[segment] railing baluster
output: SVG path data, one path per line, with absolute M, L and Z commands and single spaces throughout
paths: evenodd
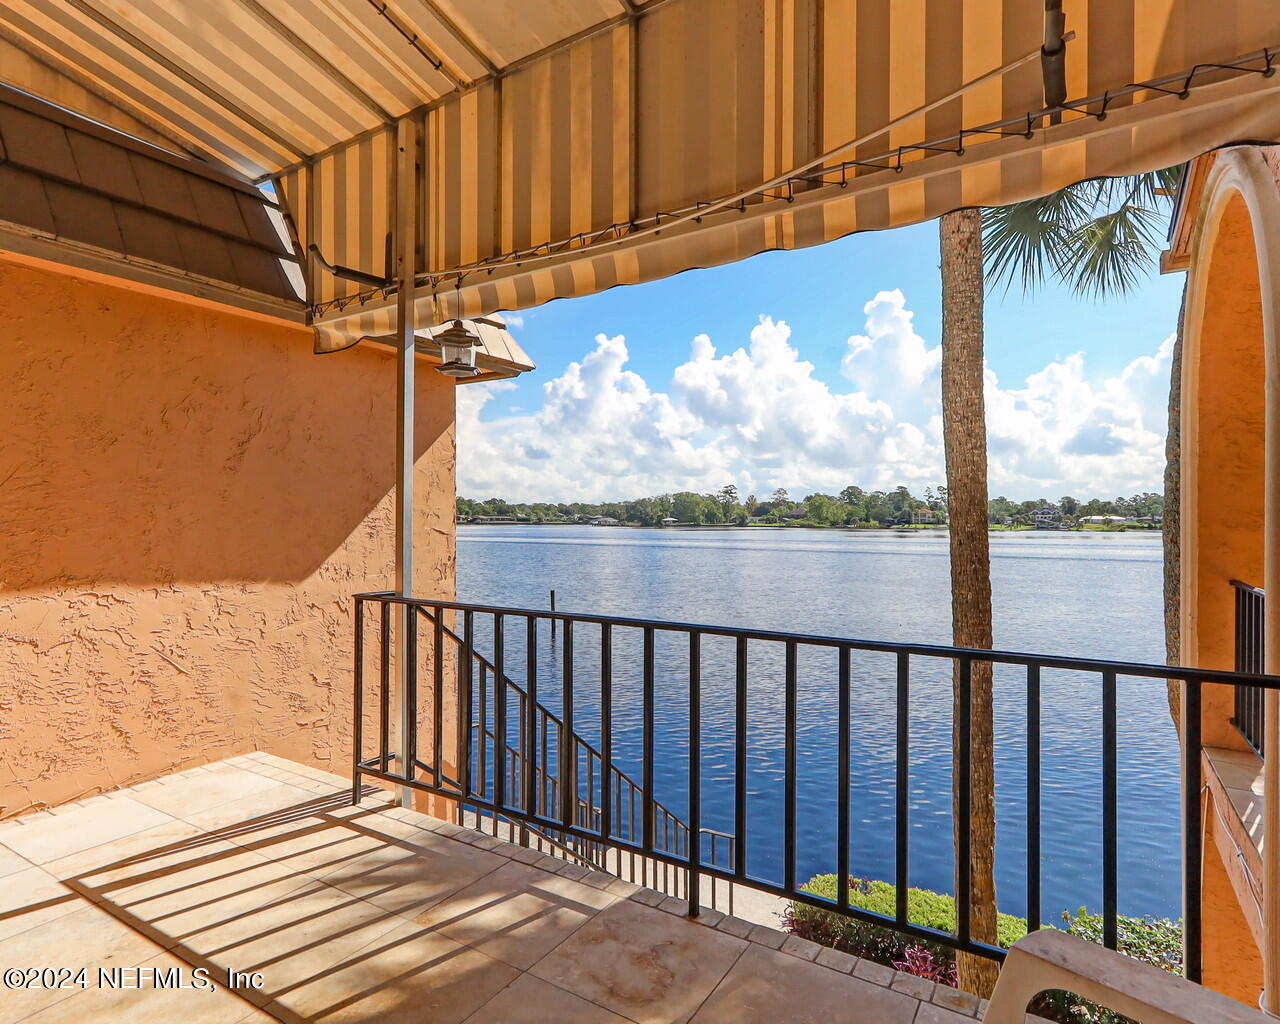
M 1262 674 L 1265 670 L 1265 593 L 1261 589 L 1239 580 L 1230 580 L 1234 595 L 1235 622 L 1234 627 L 1235 655 L 1234 667 L 1237 672 Z M 1237 682 L 1233 688 L 1233 714 L 1232 723 L 1250 746 L 1261 756 L 1265 756 L 1265 688 Z
M 504 616 L 500 613 L 495 613 L 493 622 L 494 664 L 494 729 L 495 733 L 494 752 L 494 803 L 500 812 L 505 807 L 507 794 L 507 721 L 506 676 L 504 670 Z
M 957 890 L 956 898 L 958 926 L 957 933 L 961 943 L 969 943 L 971 931 L 972 891 L 972 845 L 971 824 L 972 788 L 971 784 L 972 764 L 972 660 L 962 656 L 959 660 L 959 683 L 956 700 L 958 716 L 958 759 L 956 777 L 958 804 L 956 824 L 959 840 L 956 886 Z
M 910 695 L 910 666 L 908 653 L 904 651 L 897 654 L 895 821 L 895 920 L 900 926 L 908 923 L 907 891 L 909 876 L 909 776 L 908 770 L 910 717 L 909 701 Z
M 1247 671 L 1244 637 L 1247 629 L 1246 619 L 1247 613 L 1247 604 L 1244 590 L 1238 586 L 1233 586 L 1235 621 L 1236 625 L 1234 646 L 1235 650 L 1235 666 L 1237 671 Z M 1240 718 L 1239 710 L 1239 701 L 1236 702 L 1237 717 Z
M 1117 892 L 1118 888 L 1117 871 L 1117 680 L 1114 669 L 1103 672 L 1103 751 L 1102 772 L 1103 794 L 1103 865 L 1104 945 L 1115 950 L 1118 944 Z
M 473 697 L 474 627 L 474 613 L 468 610 L 463 613 L 463 626 L 464 643 L 462 656 L 463 696 L 461 707 L 463 720 L 461 731 L 461 778 L 464 801 L 472 796 L 472 732 L 474 724 Z
M 477 733 L 479 789 L 478 793 L 481 799 L 488 800 L 489 793 L 488 778 L 488 666 L 481 661 L 479 676 L 479 700 L 478 707 L 479 717 Z
M 787 641 L 785 649 L 784 742 L 784 886 L 789 891 L 794 891 L 796 884 L 796 724 L 797 714 L 797 644 L 793 641 Z
M 587 769 L 585 812 L 583 826 L 589 829 L 595 829 L 594 821 L 595 805 L 595 760 L 594 753 L 584 743 L 580 744 Z
M 364 600 L 356 597 L 354 610 L 353 665 L 353 730 L 352 805 L 359 804 L 361 790 L 361 767 L 363 740 L 363 720 Z
M 1201 829 L 1202 820 L 1201 683 L 1188 681 L 1183 684 L 1183 784 L 1182 801 L 1183 869 L 1184 975 L 1191 981 L 1200 983 L 1202 979 L 1202 862 Z
M 417 698 L 418 669 L 417 658 L 417 632 L 418 616 L 414 607 L 402 606 L 404 614 L 399 621 L 407 631 L 405 648 L 407 665 L 406 686 L 406 701 L 409 712 L 407 722 L 407 737 L 401 737 L 402 749 L 402 776 L 409 781 L 416 779 L 417 754 L 418 703 Z
M 606 623 L 601 626 L 601 815 L 601 832 L 606 841 L 613 835 L 612 820 L 613 809 L 611 777 L 612 771 L 612 626 Z
M 539 813 L 537 795 L 536 773 L 538 765 L 537 756 L 537 652 L 538 643 L 537 620 L 534 615 L 528 615 L 526 623 L 526 693 L 525 712 L 527 716 L 526 734 L 527 742 L 522 748 L 526 767 L 525 788 L 525 812 L 535 816 Z
M 689 720 L 688 729 L 689 751 L 689 816 L 686 842 L 689 866 L 687 886 L 688 914 L 692 917 L 698 916 L 700 900 L 700 871 L 701 849 L 700 837 L 701 711 L 700 703 L 701 691 L 700 634 L 693 630 L 689 635 Z
M 1027 693 L 1026 697 L 1027 733 L 1026 765 L 1027 785 L 1026 801 L 1027 813 L 1027 931 L 1037 931 L 1041 925 L 1041 731 L 1040 708 L 1040 669 L 1038 665 L 1028 665 L 1027 670 Z
M 637 843 L 639 839 L 639 832 L 636 826 L 636 787 L 632 785 L 627 788 L 628 822 L 627 838 L 632 843 Z M 620 797 L 622 791 L 621 786 L 622 782 L 620 774 L 618 782 Z
M 390 671 L 391 661 L 390 650 L 391 640 L 389 603 L 383 602 L 381 606 L 380 635 L 380 754 L 382 772 L 387 773 L 390 765 Z
M 438 606 L 434 609 L 433 652 L 433 750 L 434 784 L 442 788 L 444 783 L 443 768 L 443 722 L 444 710 L 443 691 L 444 673 L 443 664 L 444 610 Z
M 526 813 L 530 810 L 526 798 L 528 794 L 528 781 L 530 774 L 530 759 L 529 721 L 527 713 L 527 694 L 516 687 L 517 705 L 517 723 L 518 745 L 517 760 L 513 768 L 511 791 L 513 795 L 513 804 Z M 527 829 L 522 821 L 520 845 L 526 845 Z
M 654 632 L 653 626 L 645 626 L 643 632 L 643 649 L 642 660 L 643 682 L 642 711 L 642 808 L 643 812 L 642 833 L 642 845 L 645 852 L 654 850 L 655 829 L 653 788 L 654 784 Z
M 738 879 L 744 879 L 746 868 L 747 806 L 748 781 L 747 776 L 747 703 L 748 643 L 746 637 L 738 637 L 736 642 L 735 693 L 735 829 L 736 841 L 733 860 L 734 873 Z
M 573 619 L 565 619 L 563 632 L 562 711 L 559 741 L 560 765 L 561 820 L 569 827 L 575 824 L 577 790 L 575 777 L 577 755 L 574 732 L 573 647 Z
M 553 780 L 549 770 L 550 766 L 549 753 L 549 715 L 543 710 L 539 712 L 541 781 L 540 797 L 541 803 L 540 813 L 545 817 L 550 818 L 553 813 L 552 809 L 555 804 L 553 789 Z
M 1263 636 L 1263 627 L 1260 603 L 1256 594 L 1250 593 L 1247 602 L 1249 613 L 1249 637 L 1257 637 L 1260 641 Z M 1249 644 L 1249 671 L 1257 673 L 1263 671 L 1258 643 Z M 1255 698 L 1258 691 L 1255 687 Z
M 849 647 L 839 648 L 838 693 L 838 770 L 837 793 L 839 801 L 837 819 L 837 897 L 839 906 L 846 909 L 849 905 L 850 779 L 850 719 L 851 653 Z

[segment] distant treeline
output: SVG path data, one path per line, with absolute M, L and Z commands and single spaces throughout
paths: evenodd
M 867 491 L 852 485 L 835 494 L 814 493 L 796 501 L 781 487 L 762 501 L 753 494 L 743 498 L 732 484 L 715 493 L 679 492 L 616 502 L 522 503 L 494 497 L 483 500 L 460 497 L 456 500 L 458 517 L 509 516 L 529 522 L 562 522 L 602 516 L 623 522 L 657 527 L 667 521 L 693 525 L 768 523 L 829 526 L 889 525 L 946 521 L 947 488 L 926 488 L 922 497 L 915 496 L 903 485 L 891 491 Z M 1158 525 L 1163 513 L 1163 496 L 1147 492 L 1130 497 L 1078 499 L 1072 496 L 1016 502 L 999 495 L 988 502 L 991 525 L 1028 526 L 1057 522 L 1067 526 L 1089 517 L 1113 516 Z

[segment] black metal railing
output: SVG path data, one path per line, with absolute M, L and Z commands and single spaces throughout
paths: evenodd
M 1230 580 L 1235 598 L 1235 667 L 1237 672 L 1260 674 L 1265 671 L 1265 593 L 1262 589 L 1239 580 Z M 1233 724 L 1257 754 L 1264 756 L 1264 688 L 1239 683 L 1235 688 Z
M 952 727 L 959 778 L 974 761 L 971 697 L 976 667 L 987 666 L 1018 688 L 1025 715 L 1025 896 L 1027 929 L 1041 928 L 1042 675 L 1047 671 L 1096 688 L 1101 746 L 1101 890 L 1104 945 L 1116 949 L 1118 936 L 1118 681 L 1163 686 L 1167 679 L 1185 683 L 1182 758 L 1183 872 L 1184 972 L 1198 981 L 1201 958 L 1201 687 L 1208 683 L 1280 688 L 1280 677 L 1102 660 L 1045 656 L 413 599 L 379 593 L 355 597 L 354 799 L 364 776 L 458 801 L 474 821 L 503 822 L 511 835 L 544 837 L 587 862 L 619 874 L 624 859 L 681 874 L 691 916 L 720 886 L 741 886 L 887 927 L 907 935 L 1001 961 L 1004 949 L 974 937 L 967 885 L 960 886 L 955 931 L 941 931 L 910 921 L 907 903 L 912 844 L 910 778 L 913 755 L 912 709 L 928 683 L 956 681 Z M 895 912 L 887 916 L 857 907 L 850 894 L 852 732 L 855 654 L 859 669 L 872 658 L 886 657 L 891 685 Z M 780 793 L 765 794 L 782 808 L 780 829 L 748 832 L 748 710 L 753 666 L 768 660 L 782 681 L 781 699 L 766 709 L 770 746 L 762 755 L 780 770 Z M 832 792 L 798 807 L 798 679 L 802 660 L 805 678 L 835 696 L 836 740 Z M 704 665 L 732 683 L 707 692 L 730 764 L 718 764 L 718 783 L 732 779 L 732 829 L 702 827 Z M 798 813 L 829 815 L 835 829 L 836 896 L 830 899 L 803 889 L 797 878 Z M 404 620 L 409 718 L 404 760 L 391 745 L 393 622 Z M 974 853 L 969 787 L 960 786 L 954 819 L 957 877 L 967 877 Z M 655 794 L 658 676 L 664 687 L 663 779 L 683 772 L 679 807 L 660 803 Z M 748 871 L 748 853 L 780 837 L 781 867 L 763 875 Z M 614 701 L 620 689 L 639 719 L 639 730 L 614 731 Z M 365 637 L 369 606 L 376 608 L 379 643 L 370 652 Z M 680 756 L 670 754 L 672 711 L 679 711 Z M 367 650 L 379 676 L 375 692 L 365 693 Z M 431 755 L 418 758 L 419 737 L 430 734 Z M 551 621 L 559 625 L 559 645 L 547 646 Z M 423 671 L 432 681 L 425 701 L 418 693 Z M 374 733 L 379 745 L 371 757 L 364 738 Z M 427 669 L 419 670 L 419 647 L 425 647 Z M 679 704 L 669 689 L 678 676 Z M 557 698 L 558 716 L 543 704 Z M 633 775 L 618 765 L 639 762 Z
M 474 618 L 464 614 L 464 620 L 473 631 L 471 643 L 451 629 L 435 611 L 416 605 L 412 612 L 421 616 L 445 651 L 451 651 L 458 675 L 471 678 L 473 697 L 466 741 L 472 788 L 486 799 L 496 795 L 492 769 L 501 764 L 506 794 L 522 793 L 543 820 L 552 820 L 562 807 L 559 751 L 568 743 L 572 777 L 581 779 L 584 785 L 572 796 L 574 825 L 592 834 L 604 830 L 604 814 L 610 814 L 609 834 L 637 845 L 641 839 L 646 808 L 653 816 L 653 834 L 656 847 L 678 858 L 689 858 L 689 826 L 658 799 L 645 803 L 637 783 L 578 733 L 567 736 L 561 719 L 543 704 L 529 699 L 528 691 L 497 668 L 474 644 Z M 622 867 L 613 846 L 547 826 L 539 826 L 535 832 L 584 864 L 615 871 Z M 625 862 L 627 874 L 647 884 L 681 891 L 681 877 L 670 871 L 667 862 L 656 863 L 631 859 Z M 699 838 L 713 863 L 724 862 L 732 869 L 734 836 L 702 827 Z M 518 722 L 515 736 L 507 735 L 501 756 L 497 756 L 499 705 Z M 417 765 L 426 773 L 462 788 L 434 761 Z M 469 657 L 472 663 L 469 673 L 457 659 Z M 732 912 L 732 890 L 728 891 L 726 909 Z

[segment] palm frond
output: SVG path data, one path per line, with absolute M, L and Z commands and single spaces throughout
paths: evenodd
M 1132 290 L 1153 266 L 1154 228 L 1158 215 L 1155 210 L 1129 205 L 1090 219 L 1071 233 L 1061 254 L 1060 276 L 1077 294 L 1096 299 L 1109 295 L 1122 295 Z
M 1007 289 L 1016 279 L 1027 292 L 1041 285 L 1050 271 L 1056 270 L 1056 254 L 1066 245 L 1070 233 L 1088 214 L 1092 206 L 1080 189 L 1071 187 L 1037 199 L 983 210 L 983 243 L 988 281 L 1003 285 Z
M 986 275 L 989 283 L 1007 288 L 1017 279 L 1025 291 L 1032 291 L 1052 276 L 1082 295 L 1095 298 L 1130 292 L 1153 267 L 1160 223 L 1171 204 L 1171 193 L 1181 180 L 1181 166 L 1144 174 L 1085 180 L 1042 198 L 983 211 Z

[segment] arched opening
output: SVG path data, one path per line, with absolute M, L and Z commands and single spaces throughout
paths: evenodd
M 1275 588 L 1278 581 L 1269 577 L 1266 527 L 1268 436 L 1268 321 L 1274 299 L 1264 255 L 1275 180 L 1254 154 L 1235 151 L 1219 155 L 1202 202 L 1189 282 L 1184 325 L 1182 527 L 1182 660 L 1184 664 L 1229 669 L 1236 664 L 1235 596 L 1230 580 Z M 1201 911 L 1205 985 L 1247 1003 L 1255 1002 L 1262 987 L 1261 867 L 1252 833 L 1245 828 L 1246 811 L 1237 808 L 1220 781 L 1210 785 L 1204 808 L 1205 833 Z M 1205 747 L 1247 752 L 1250 747 L 1235 724 L 1235 688 L 1207 685 L 1203 690 L 1202 734 Z M 1239 779 L 1255 770 L 1243 759 L 1235 785 L 1249 787 Z M 1210 755 L 1211 764 L 1252 754 Z
M 1265 438 L 1265 350 L 1260 279 L 1250 209 L 1238 190 L 1222 205 L 1215 224 L 1206 225 L 1199 278 L 1188 285 L 1196 291 L 1188 310 L 1184 404 L 1188 419 L 1184 445 L 1184 661 L 1197 666 L 1230 669 L 1235 662 L 1233 578 L 1261 586 L 1264 572 Z M 1233 694 L 1229 687 L 1211 687 L 1204 694 L 1204 740 L 1207 745 L 1247 750 L 1247 745 L 1231 723 Z

